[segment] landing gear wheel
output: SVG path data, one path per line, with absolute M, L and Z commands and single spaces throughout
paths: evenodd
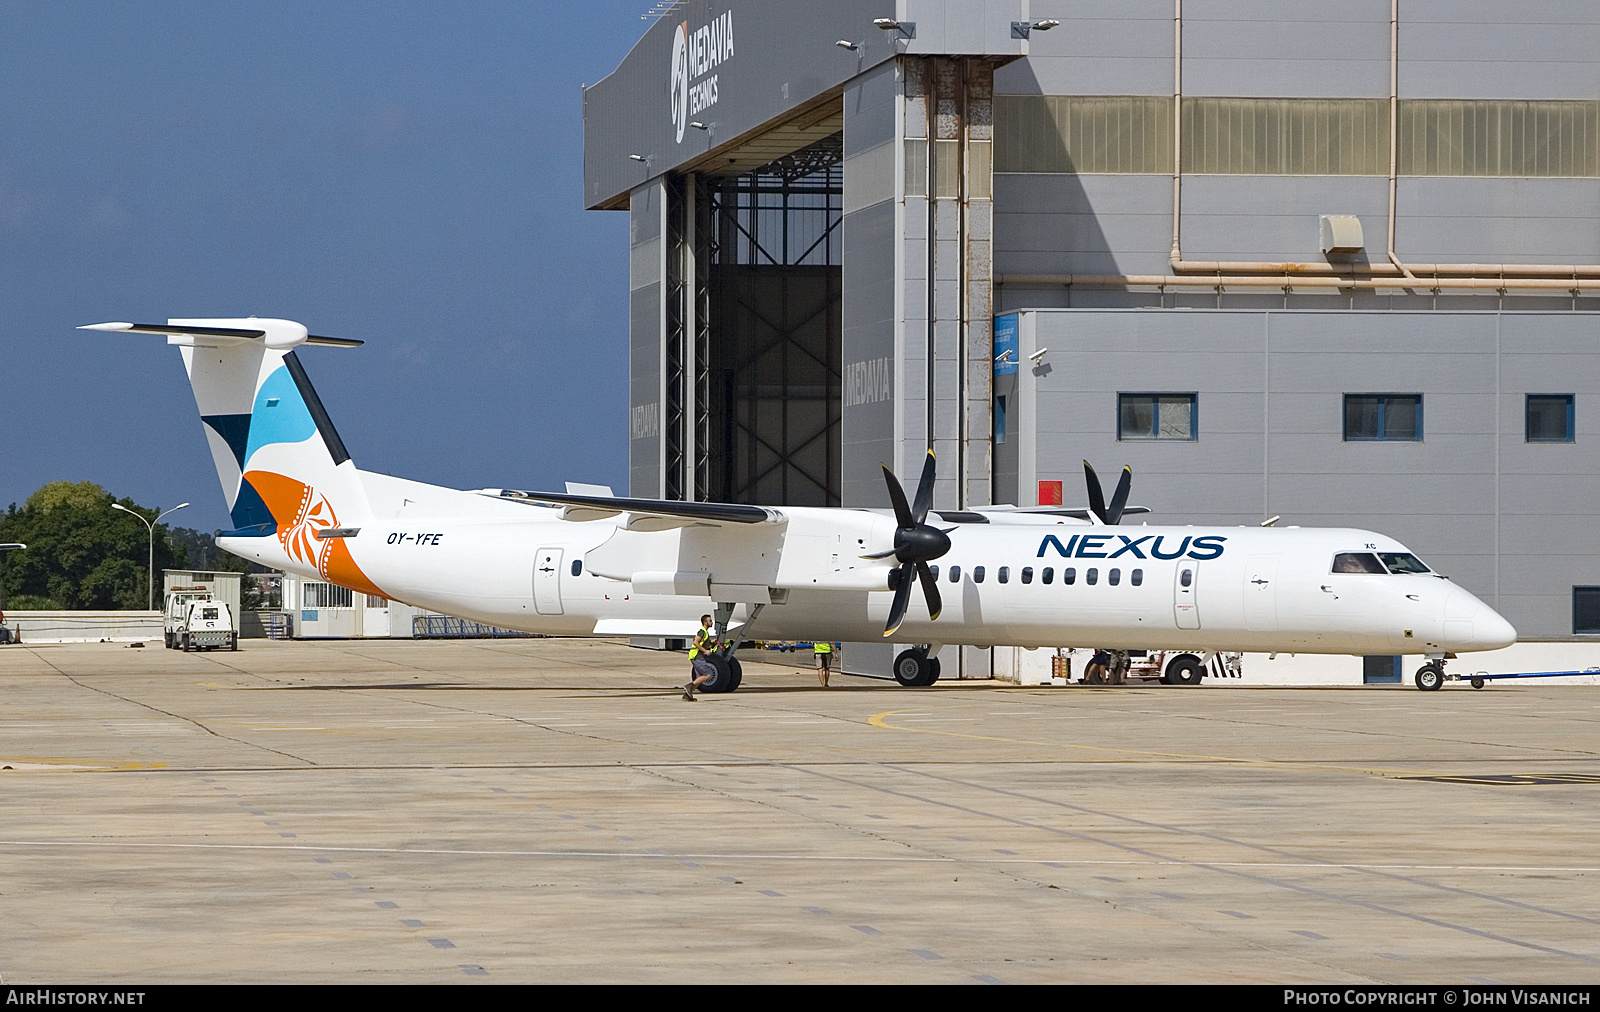
M 1165 669 L 1162 680 L 1167 684 L 1190 686 L 1199 685 L 1204 674 L 1204 667 L 1198 657 L 1190 654 L 1182 654 L 1169 661 Z
M 1422 666 L 1416 671 L 1414 680 L 1418 690 L 1429 691 L 1435 691 L 1441 688 L 1445 678 L 1442 664 L 1436 661 L 1430 661 Z
M 714 676 L 700 685 L 699 693 L 727 693 L 735 690 L 742 680 L 742 667 L 737 659 L 729 658 L 713 653 L 707 659 L 715 671 Z
M 939 672 L 937 659 L 930 659 L 926 654 L 914 649 L 907 649 L 896 657 L 893 667 L 893 674 L 899 684 L 906 687 L 923 687 L 931 685 L 938 677 Z
M 1474 689 L 1479 689 L 1483 688 L 1485 684 L 1485 680 L 1480 677 L 1473 677 L 1470 681 L 1470 683 Z

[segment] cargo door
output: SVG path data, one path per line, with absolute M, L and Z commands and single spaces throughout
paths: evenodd
M 562 615 L 563 611 L 560 590 L 560 584 L 563 548 L 542 548 L 537 551 L 533 580 L 534 601 L 537 613 L 544 615 Z
M 1197 602 L 1198 564 L 1191 560 L 1184 559 L 1179 562 L 1175 575 L 1174 586 L 1174 606 L 1176 626 L 1180 629 L 1193 630 L 1201 628 Z

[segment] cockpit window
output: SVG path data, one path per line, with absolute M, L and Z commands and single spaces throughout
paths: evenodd
M 1371 574 L 1383 575 L 1388 572 L 1379 561 L 1376 555 L 1371 553 L 1340 553 L 1335 556 L 1332 571 L 1336 573 Z
M 1409 553 L 1385 553 L 1379 552 L 1378 557 L 1392 574 L 1425 574 L 1430 572 L 1429 568 L 1416 557 Z

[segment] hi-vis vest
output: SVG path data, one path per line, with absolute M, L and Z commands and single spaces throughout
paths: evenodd
M 814 652 L 818 654 L 828 654 L 833 652 L 832 644 L 827 642 L 816 642 L 814 645 Z
M 715 647 L 715 635 L 712 631 L 702 627 L 696 634 L 688 656 L 691 660 L 697 657 L 702 650 L 709 652 Z

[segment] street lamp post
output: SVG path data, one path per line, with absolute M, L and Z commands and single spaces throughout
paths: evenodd
M 128 513 L 146 523 L 149 530 L 149 543 L 147 589 L 147 610 L 154 610 L 153 599 L 154 582 L 153 577 L 153 534 L 154 526 L 166 515 L 189 506 L 189 503 L 182 503 L 165 512 L 159 513 L 154 521 L 147 520 L 138 513 L 117 503 L 112 503 L 112 508 Z
M 26 544 L 20 543 L 0 543 L 0 552 L 4 552 L 12 550 L 17 550 L 26 549 Z M 4 607 L 4 570 L 0 568 L 0 613 L 3 613 Z M 4 559 L 4 555 L 0 555 L 0 559 Z

